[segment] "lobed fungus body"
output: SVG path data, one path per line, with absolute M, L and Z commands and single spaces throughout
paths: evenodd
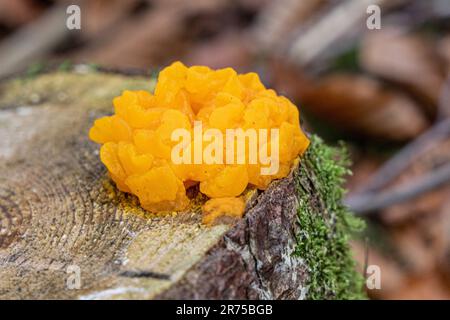
M 218 208 L 221 203 L 231 211 L 230 216 L 242 214 L 244 207 L 241 200 L 231 200 L 240 196 L 249 185 L 264 190 L 272 180 L 285 177 L 289 172 L 295 158 L 304 153 L 310 142 L 301 129 L 298 108 L 286 98 L 277 95 L 275 91 L 265 88 L 256 73 L 238 74 L 231 68 L 215 70 L 202 66 L 187 67 L 178 61 L 160 72 L 154 93 L 143 91 L 125 91 L 113 100 L 115 114 L 96 120 L 89 133 L 90 138 L 101 145 L 100 158 L 108 170 L 110 176 L 120 190 L 137 196 L 143 208 L 152 212 L 175 211 L 185 210 L 189 203 L 186 193 L 186 187 L 198 184 L 200 191 L 214 201 L 206 206 L 209 215 L 212 208 Z M 229 163 L 224 159 L 223 163 L 174 163 L 171 152 L 177 143 L 172 136 L 174 130 L 182 128 L 189 132 L 194 132 L 194 122 L 202 122 L 202 130 L 217 129 L 224 133 L 229 129 L 268 129 L 277 128 L 279 132 L 279 169 L 275 174 L 265 175 L 261 173 L 262 163 L 251 163 L 247 161 L 243 164 Z M 194 149 L 194 141 L 184 147 Z M 209 143 L 202 143 L 203 150 L 209 147 Z M 270 136 L 267 145 L 271 144 Z M 245 160 L 250 157 L 246 153 Z

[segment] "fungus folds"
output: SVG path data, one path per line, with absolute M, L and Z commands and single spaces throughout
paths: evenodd
M 211 214 L 243 215 L 244 205 L 238 199 L 249 185 L 264 190 L 272 180 L 285 177 L 289 172 L 295 158 L 304 153 L 310 142 L 301 129 L 298 109 L 287 98 L 277 95 L 275 91 L 265 88 L 256 73 L 238 74 L 231 68 L 213 70 L 204 66 L 187 67 L 178 61 L 160 71 L 154 93 L 143 91 L 125 91 L 113 100 L 114 114 L 96 120 L 89 133 L 90 139 L 102 145 L 100 151 L 100 159 L 107 169 L 110 176 L 120 190 L 137 196 L 142 207 L 150 212 L 182 211 L 190 204 L 185 189 L 199 183 L 199 191 L 211 199 L 204 206 L 204 222 L 211 221 Z M 231 163 L 225 159 L 228 143 L 219 144 L 223 149 L 223 163 L 173 162 L 173 148 L 181 143 L 173 138 L 174 130 L 181 129 L 194 133 L 194 125 L 200 122 L 203 133 L 212 128 L 225 134 L 227 129 L 258 130 L 277 129 L 278 171 L 267 175 L 261 174 L 264 163 L 248 161 L 255 149 L 245 145 L 244 163 Z M 263 145 L 270 154 L 273 142 L 269 134 Z M 194 149 L 194 134 L 192 140 L 184 143 L 183 150 Z M 205 152 L 214 139 L 201 144 L 201 151 Z M 262 149 L 260 143 L 256 151 Z

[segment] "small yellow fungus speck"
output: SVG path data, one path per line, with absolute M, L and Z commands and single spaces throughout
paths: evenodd
M 249 184 L 261 190 L 266 189 L 272 180 L 287 176 L 296 158 L 305 152 L 309 144 L 309 140 L 301 129 L 298 108 L 285 97 L 277 95 L 275 91 L 264 87 L 256 73 L 238 74 L 231 68 L 216 70 L 203 66 L 187 67 L 180 62 L 176 62 L 160 72 L 154 93 L 127 90 L 113 100 L 114 115 L 96 119 L 89 133 L 90 139 L 102 145 L 100 151 L 100 158 L 119 190 L 136 195 L 142 207 L 152 213 L 179 211 L 186 209 L 189 204 L 185 189 L 198 184 L 200 192 L 211 198 L 203 205 L 203 223 L 212 224 L 220 216 L 239 217 L 243 214 L 245 203 L 241 196 Z M 186 164 L 174 163 L 171 154 L 176 143 L 172 139 L 172 133 L 177 129 L 183 129 L 195 133 L 195 124 L 198 120 L 202 122 L 202 130 L 215 129 L 220 132 L 235 128 L 250 129 L 277 129 L 279 133 L 279 169 L 275 174 L 262 175 L 262 163 L 224 163 L 218 164 L 195 163 Z M 203 151 L 210 147 L 207 142 L 200 147 Z M 194 140 L 186 148 L 196 149 Z M 265 146 L 270 146 L 272 140 L 268 139 Z M 245 159 L 249 159 L 247 147 Z
M 214 198 L 209 200 L 203 205 L 202 210 L 202 223 L 209 226 L 217 224 L 222 221 L 234 220 L 243 216 L 245 205 L 244 199 L 241 197 L 229 197 L 225 198 Z

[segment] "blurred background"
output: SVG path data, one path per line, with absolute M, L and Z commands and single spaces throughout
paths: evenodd
M 293 100 L 301 109 L 304 129 L 318 133 L 330 143 L 345 142 L 349 148 L 353 174 L 347 181 L 348 195 L 345 201 L 352 210 L 367 221 L 367 231 L 351 243 L 361 271 L 368 265 L 378 265 L 381 271 L 381 289 L 367 290 L 372 299 L 450 299 L 450 79 L 450 0 L 444 0 L 128 0 L 53 1 L 49 0 L 0 0 L 0 78 L 24 72 L 34 74 L 54 64 L 63 69 L 81 63 L 130 72 L 144 70 L 156 73 L 158 69 L 178 59 L 189 65 L 200 64 L 215 68 L 231 66 L 241 72 L 254 71 L 259 73 L 264 83 Z M 71 3 L 80 6 L 81 29 L 70 30 L 65 26 L 69 15 L 66 10 Z

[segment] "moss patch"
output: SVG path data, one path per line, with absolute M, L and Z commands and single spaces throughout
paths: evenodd
M 297 237 L 297 247 L 294 254 L 304 259 L 309 268 L 308 299 L 360 299 L 365 298 L 363 291 L 363 278 L 355 269 L 355 262 L 351 254 L 348 242 L 353 232 L 361 230 L 364 226 L 362 220 L 354 217 L 341 202 L 345 191 L 342 186 L 346 175 L 350 173 L 348 169 L 348 159 L 345 149 L 329 147 L 318 136 L 311 136 L 311 145 L 301 162 L 300 171 L 296 180 L 299 200 L 298 221 L 301 230 Z M 318 195 L 311 198 L 311 194 Z

